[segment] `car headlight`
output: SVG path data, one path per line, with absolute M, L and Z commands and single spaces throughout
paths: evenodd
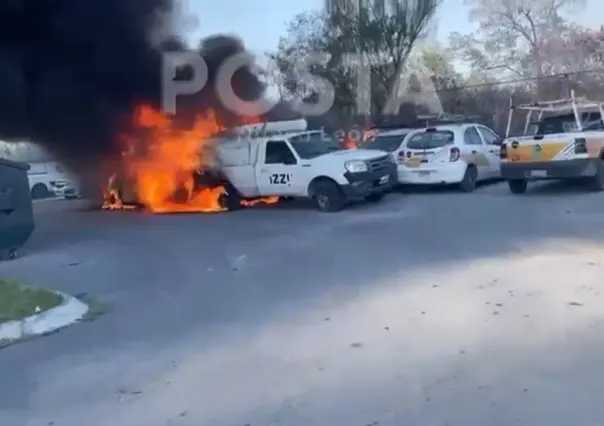
M 365 161 L 359 160 L 351 160 L 345 162 L 345 168 L 348 172 L 352 173 L 365 172 L 368 170 L 367 164 Z

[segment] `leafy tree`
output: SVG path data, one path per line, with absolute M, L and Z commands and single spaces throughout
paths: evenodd
M 329 23 L 337 40 L 337 44 L 344 47 L 347 52 L 355 54 L 356 58 L 371 67 L 373 78 L 371 82 L 371 106 L 373 115 L 382 113 L 389 96 L 400 93 L 404 89 L 413 89 L 413 87 L 402 87 L 410 83 L 405 79 L 410 76 L 408 67 L 411 53 L 425 35 L 441 0 L 396 0 L 389 2 L 361 2 L 357 8 L 336 8 L 329 15 Z
M 412 50 L 422 39 L 436 10 L 440 0 L 396 0 L 389 2 L 360 2 L 356 7 L 352 7 L 352 2 L 347 2 L 343 5 L 337 4 L 328 11 L 307 13 L 298 16 L 293 20 L 274 57 L 284 77 L 285 85 L 293 97 L 311 99 L 316 93 L 317 88 L 300 79 L 297 66 L 305 63 L 309 56 L 316 52 L 327 54 L 328 59 L 323 64 L 315 64 L 311 69 L 312 74 L 325 78 L 333 85 L 335 92 L 334 108 L 327 114 L 340 120 L 344 117 L 351 118 L 358 114 L 374 116 L 381 114 L 390 94 L 399 92 L 402 78 Z M 359 86 L 358 75 L 360 66 L 371 68 L 372 79 L 363 82 L 366 86 Z M 369 111 L 358 111 L 357 98 L 364 93 L 369 93 Z

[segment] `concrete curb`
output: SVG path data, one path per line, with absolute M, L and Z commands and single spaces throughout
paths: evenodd
M 0 342 L 10 342 L 55 331 L 82 320 L 88 311 L 90 307 L 73 296 L 56 292 L 63 297 L 63 303 L 56 307 L 35 315 L 30 316 L 22 320 L 6 322 L 0 325 Z

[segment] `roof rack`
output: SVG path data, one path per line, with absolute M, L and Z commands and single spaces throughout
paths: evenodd
M 577 125 L 577 129 L 582 130 L 583 126 L 579 110 L 595 110 L 599 112 L 601 119 L 604 125 L 604 102 L 596 102 L 589 100 L 585 97 L 576 97 L 574 90 L 570 90 L 570 98 L 564 98 L 548 101 L 544 101 L 527 104 L 514 105 L 513 98 L 510 98 L 510 103 L 506 133 L 506 139 L 510 134 L 512 118 L 514 110 L 523 110 L 528 111 L 525 124 L 524 134 L 527 134 L 530 124 L 533 120 L 533 112 L 538 111 L 539 113 L 537 121 L 541 121 L 545 112 L 559 113 L 564 112 L 573 113 Z
M 249 138 L 254 139 L 274 135 L 281 135 L 307 131 L 307 122 L 303 119 L 298 120 L 290 120 L 260 123 L 244 125 L 231 129 L 220 134 L 218 136 L 224 139 L 234 139 Z
M 476 120 L 481 117 L 477 115 L 471 116 L 465 116 L 460 114 L 440 113 L 438 114 L 421 114 L 417 115 L 417 120 L 425 122 L 425 127 L 429 127 L 432 125 L 455 124 L 462 124 L 471 121 Z
M 573 100 L 572 98 L 559 99 L 555 100 L 530 103 L 530 104 L 511 105 L 511 108 L 520 110 L 552 112 L 571 112 L 573 109 L 573 102 L 578 107 L 582 109 L 598 109 L 604 102 L 593 102 L 584 97 L 578 97 Z

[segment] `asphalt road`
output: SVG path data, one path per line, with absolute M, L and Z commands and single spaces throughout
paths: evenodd
M 239 426 L 279 425 L 298 426 L 427 425 L 472 426 L 497 425 L 595 425 L 604 422 L 604 371 L 603 367 L 604 295 L 604 195 L 555 184 L 541 186 L 525 196 L 511 196 L 503 185 L 485 187 L 472 194 L 438 191 L 393 195 L 379 205 L 359 206 L 337 214 L 322 214 L 300 205 L 253 209 L 225 214 L 152 216 L 141 213 L 39 210 L 38 229 L 20 259 L 0 264 L 0 277 L 15 277 L 75 294 L 87 293 L 112 310 L 95 321 L 77 325 L 52 335 L 0 350 L 0 424 L 10 426 Z

